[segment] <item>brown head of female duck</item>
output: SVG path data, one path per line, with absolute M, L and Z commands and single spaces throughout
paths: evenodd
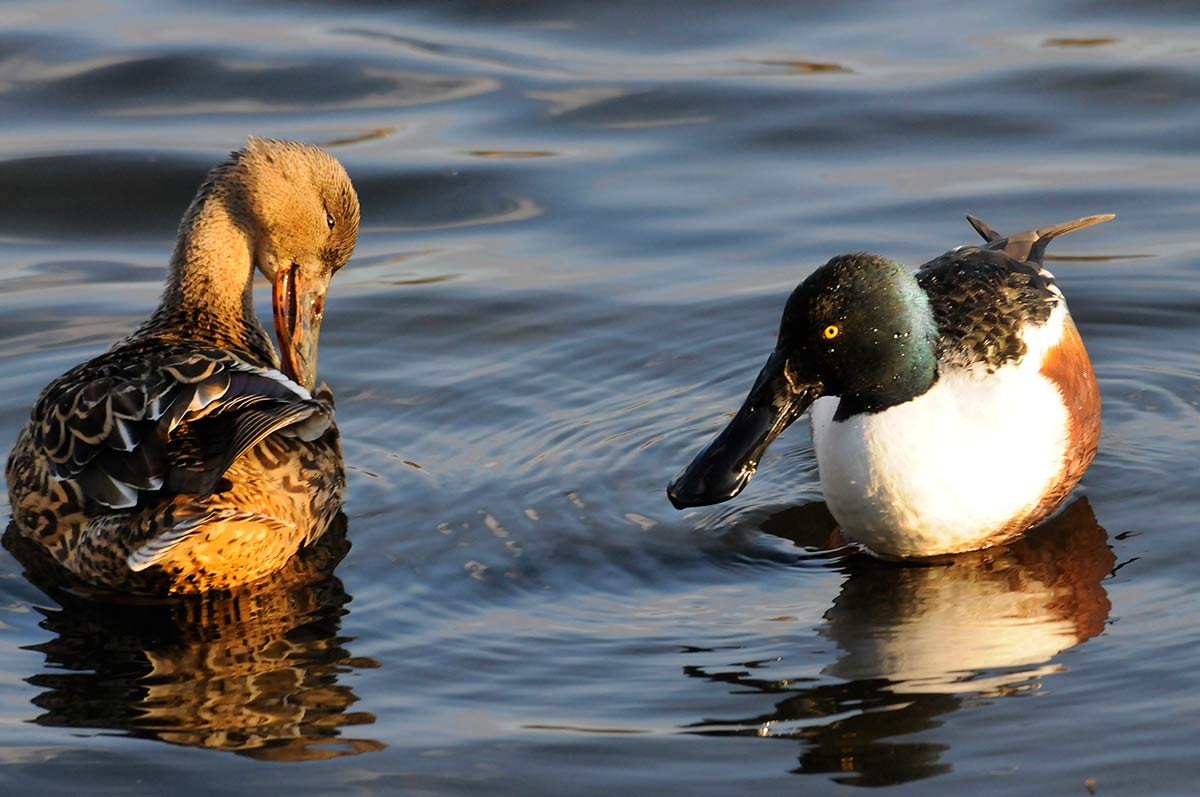
M 7 474 L 16 532 L 85 582 L 104 589 L 145 592 L 186 591 L 227 587 L 256 580 L 278 569 L 301 547 L 320 537 L 340 508 L 344 476 L 329 389 L 316 390 L 317 344 L 329 279 L 351 257 L 360 220 L 357 196 L 342 166 L 323 149 L 293 142 L 253 139 L 210 172 L 184 216 L 160 307 L 129 338 L 52 382 L 42 393 L 8 460 Z M 281 358 L 254 313 L 251 289 L 255 268 L 272 281 L 274 317 Z

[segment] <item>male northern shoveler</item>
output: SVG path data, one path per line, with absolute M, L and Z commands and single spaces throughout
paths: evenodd
M 727 501 L 747 486 L 766 447 L 810 406 L 815 450 L 826 503 L 845 534 L 884 557 L 919 557 L 984 548 L 1018 535 L 1051 514 L 1075 486 L 1094 456 L 1100 431 L 1100 397 L 1091 364 L 1055 279 L 1043 266 L 1044 249 L 1052 238 L 1114 217 L 1101 214 L 1006 237 L 968 215 L 986 244 L 956 248 L 922 266 L 914 276 L 897 263 L 866 253 L 836 256 L 801 283 L 787 301 L 776 346 L 737 415 L 667 489 L 677 509 Z
M 357 238 L 360 204 L 344 168 L 324 150 L 303 144 L 254 138 L 209 173 L 183 218 L 160 306 L 131 336 L 50 383 L 41 394 L 8 459 L 6 471 L 15 530 L 85 582 L 101 589 L 158 593 L 224 588 L 258 579 L 281 568 L 298 549 L 320 537 L 340 509 L 344 477 L 331 393 L 316 386 L 317 343 L 329 279 L 349 259 Z M 252 285 L 255 267 L 273 282 L 274 319 L 283 365 L 253 310 Z

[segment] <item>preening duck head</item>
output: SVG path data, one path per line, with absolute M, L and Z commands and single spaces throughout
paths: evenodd
M 317 346 L 327 289 L 331 276 L 347 262 L 356 244 L 359 222 L 358 197 L 342 165 L 323 149 L 298 143 L 253 138 L 237 156 L 231 175 L 237 182 L 245 220 L 252 237 L 255 266 L 272 282 L 274 320 L 284 372 L 311 391 L 316 383 Z

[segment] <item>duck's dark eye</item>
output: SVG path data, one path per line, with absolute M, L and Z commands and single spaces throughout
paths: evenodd
M 327 210 L 326 218 L 326 222 L 329 229 L 333 230 L 335 225 L 335 221 L 332 215 Z

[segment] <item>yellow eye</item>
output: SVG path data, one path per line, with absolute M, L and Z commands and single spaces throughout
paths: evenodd
M 840 328 L 836 325 L 828 325 L 823 332 L 824 338 L 828 340 L 835 338 L 840 334 Z

